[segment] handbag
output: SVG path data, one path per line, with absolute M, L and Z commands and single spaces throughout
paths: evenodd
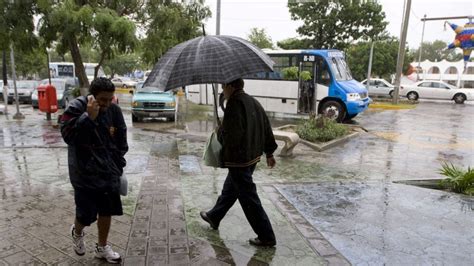
M 221 158 L 220 154 L 221 154 L 222 146 L 223 145 L 219 142 L 216 130 L 213 130 L 207 141 L 205 151 L 204 149 L 203 160 L 205 165 L 215 167 L 222 167 Z M 217 116 L 217 97 L 214 97 L 214 105 L 217 123 L 220 128 L 221 124 L 218 114 Z M 224 97 L 219 97 L 219 102 L 221 103 L 221 98 L 224 99 L 222 98 Z M 212 86 L 214 87 L 214 83 Z M 221 105 L 222 108 L 222 104 L 219 105 Z M 215 91 L 214 89 L 212 90 Z
M 206 148 L 203 155 L 204 164 L 208 166 L 216 167 L 221 167 L 220 154 L 221 154 L 222 146 L 217 137 L 217 135 L 216 131 L 213 131 L 207 141 Z
M 120 177 L 120 195 L 125 196 L 127 196 L 128 192 L 128 181 L 124 172 Z

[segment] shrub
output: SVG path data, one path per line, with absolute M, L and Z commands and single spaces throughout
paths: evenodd
M 317 118 L 312 116 L 302 124 L 298 126 L 296 131 L 299 136 L 303 139 L 313 142 L 326 142 L 346 135 L 350 131 L 346 125 L 336 123 L 336 122 L 326 117 L 321 116 Z
M 455 192 L 462 193 L 473 196 L 474 194 L 474 169 L 468 167 L 466 171 L 457 167 L 452 164 L 444 163 L 440 170 L 440 174 L 448 177 L 440 181 L 440 185 L 444 187 Z
M 290 67 L 282 69 L 283 78 L 286 80 L 298 80 L 298 67 Z
M 71 92 L 71 95 L 75 98 L 81 96 L 81 92 L 79 87 L 75 87 Z
M 311 80 L 312 76 L 311 78 L 311 73 L 308 71 L 302 71 L 300 74 L 300 76 L 303 81 L 307 81 Z

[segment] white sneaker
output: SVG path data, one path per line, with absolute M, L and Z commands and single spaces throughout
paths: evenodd
M 74 223 L 71 227 L 71 234 L 73 242 L 74 247 L 74 251 L 75 251 L 77 255 L 82 256 L 85 254 L 86 250 L 84 238 L 84 230 L 80 236 L 77 236 L 75 233 L 75 227 Z
M 97 258 L 104 259 L 109 263 L 120 263 L 121 259 L 121 257 L 119 253 L 113 251 L 110 245 L 107 245 L 102 247 L 97 245 L 96 243 L 95 254 L 96 254 L 95 257 Z

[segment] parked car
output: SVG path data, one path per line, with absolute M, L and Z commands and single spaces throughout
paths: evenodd
M 73 89 L 79 86 L 78 78 L 67 78 L 65 79 L 55 78 L 51 79 L 51 83 L 56 89 L 56 94 L 59 108 L 65 108 L 68 104 L 74 97 L 72 94 Z M 31 101 L 33 108 L 39 108 L 38 101 L 38 92 L 36 87 L 31 96 Z M 45 79 L 40 82 L 40 85 L 49 84 L 49 79 Z
M 406 96 L 409 100 L 428 99 L 435 99 L 454 100 L 458 104 L 462 104 L 465 100 L 474 100 L 474 90 L 470 89 L 461 89 L 454 86 L 441 81 L 431 80 L 425 80 L 414 83 L 413 85 L 402 85 L 400 88 L 400 95 Z
M 38 81 L 30 80 L 21 80 L 16 82 L 18 97 L 19 102 L 24 103 L 31 103 L 31 97 L 33 90 L 37 87 L 39 82 Z M 13 82 L 9 83 L 8 100 L 9 104 L 13 103 L 15 95 L 13 86 Z
M 0 79 L 0 99 L 2 102 L 3 104 L 3 81 L 4 80 Z M 8 80 L 8 84 L 12 84 L 13 81 L 12 80 Z
M 380 79 L 374 78 L 376 79 L 370 79 L 368 88 L 369 96 L 393 97 L 394 86 L 384 79 Z M 367 86 L 367 80 L 363 80 L 361 83 L 365 86 Z
M 136 89 L 132 99 L 132 121 L 137 122 L 142 120 L 145 118 L 151 118 L 164 117 L 171 121 L 175 121 L 176 103 L 175 97 L 171 91 L 166 92 L 162 91 L 155 87 L 141 87 Z
M 133 79 L 126 77 L 117 77 L 112 79 L 111 80 L 113 84 L 114 84 L 116 88 L 135 88 L 137 81 Z

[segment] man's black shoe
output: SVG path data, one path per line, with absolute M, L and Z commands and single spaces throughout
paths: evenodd
M 209 223 L 212 229 L 216 230 L 218 229 L 218 225 L 214 224 L 209 217 L 208 217 L 206 212 L 205 211 L 201 211 L 200 214 L 201 218 L 208 223 Z
M 263 241 L 258 238 L 252 238 L 248 240 L 251 245 L 258 246 L 272 247 L 276 245 L 276 241 L 274 240 L 269 240 Z

